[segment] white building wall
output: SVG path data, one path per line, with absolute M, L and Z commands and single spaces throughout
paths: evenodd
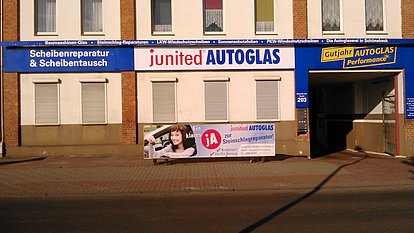
M 21 125 L 35 125 L 35 119 L 34 115 L 35 111 L 34 94 L 34 85 L 33 80 L 52 79 L 60 79 L 60 115 L 60 125 L 71 124 L 82 124 L 81 115 L 81 84 L 80 79 L 84 80 L 94 78 L 104 78 L 108 79 L 107 88 L 107 104 L 108 124 L 122 124 L 122 106 L 121 83 L 121 74 L 113 73 L 75 73 L 71 74 L 65 73 L 61 74 L 21 74 L 20 82 L 21 90 Z
M 67 1 L 56 1 L 56 14 L 57 18 L 56 25 L 56 29 L 57 33 L 53 35 L 36 35 L 35 28 L 35 0 L 20 0 L 20 40 L 24 41 L 61 40 L 78 40 L 76 39 L 89 40 L 120 39 L 120 9 L 120 0 L 103 0 L 103 33 L 92 35 L 82 35 L 81 28 L 81 1 L 65 0 Z
M 166 35 L 152 35 L 151 28 L 151 0 L 136 1 L 137 23 L 137 39 L 229 39 L 248 39 L 271 38 L 293 38 L 293 15 L 292 0 L 275 0 L 275 8 L 276 28 L 277 34 L 255 35 L 255 0 L 250 0 L 237 1 L 231 0 L 223 0 L 224 16 L 224 33 L 204 35 L 203 28 L 203 1 L 185 0 L 172 0 L 172 21 L 173 33 Z
M 365 22 L 365 0 L 341 0 L 342 10 L 342 24 L 343 32 L 334 34 L 333 33 L 325 34 L 322 33 L 322 11 L 321 7 L 322 5 L 320 0 L 308 0 L 308 37 L 311 38 L 379 38 L 377 37 L 386 38 L 402 38 L 401 19 L 401 0 L 384 0 L 385 15 L 384 16 L 384 26 L 385 24 L 384 32 L 372 33 L 367 34 Z
M 295 106 L 294 71 L 252 71 L 222 72 L 206 71 L 204 72 L 173 72 L 137 73 L 138 83 L 138 100 L 139 104 L 138 109 L 138 123 L 152 123 L 152 80 L 159 78 L 177 78 L 176 89 L 177 122 L 205 122 L 204 113 L 204 83 L 203 79 L 207 77 L 227 77 L 231 80 L 228 82 L 229 92 L 228 99 L 229 121 L 256 121 L 256 85 L 255 78 L 266 76 L 280 77 L 280 121 L 293 121 L 295 118 Z

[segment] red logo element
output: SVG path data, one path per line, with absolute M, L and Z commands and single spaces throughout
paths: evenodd
M 215 149 L 220 146 L 221 142 L 221 136 L 219 132 L 213 129 L 209 129 L 203 133 L 201 140 L 204 147 L 208 149 Z

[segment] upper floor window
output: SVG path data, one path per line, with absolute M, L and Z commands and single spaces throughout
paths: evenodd
M 51 33 L 56 32 L 56 0 L 36 0 L 35 5 L 36 3 L 36 33 L 38 34 L 47 33 Z
M 152 0 L 152 29 L 153 33 L 173 32 L 172 31 L 172 15 L 171 0 Z
M 322 28 L 323 32 L 340 32 L 341 30 L 341 0 L 322 0 Z
M 204 0 L 204 29 L 206 33 L 213 32 L 223 32 L 223 0 Z
M 255 7 L 256 29 L 256 33 L 260 34 L 261 33 L 269 33 L 275 32 L 275 21 L 274 0 L 256 0 L 255 3 Z
M 383 12 L 384 14 L 383 0 L 365 0 L 365 7 L 366 27 L 366 31 L 373 31 L 377 32 L 380 31 L 384 31 L 384 21 Z
M 84 34 L 91 33 L 103 33 L 103 19 L 102 4 L 102 0 L 82 0 L 82 31 Z

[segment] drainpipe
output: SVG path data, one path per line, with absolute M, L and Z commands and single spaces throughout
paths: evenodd
M 0 113 L 0 128 L 1 133 L 0 150 L 0 157 L 4 157 L 5 156 L 4 149 L 4 103 L 3 98 L 4 100 L 3 83 L 3 46 L 0 46 L 0 97 L 0 108 L 1 106 Z M 0 0 L 0 42 L 3 42 L 3 0 Z

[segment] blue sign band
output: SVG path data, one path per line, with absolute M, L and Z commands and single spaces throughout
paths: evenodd
M 4 48 L 4 72 L 28 72 L 32 73 L 41 72 L 103 72 L 126 71 L 130 71 L 134 70 L 134 59 L 133 48 L 125 48 L 121 47 L 117 48 L 109 47 L 66 48 L 62 48 Z

